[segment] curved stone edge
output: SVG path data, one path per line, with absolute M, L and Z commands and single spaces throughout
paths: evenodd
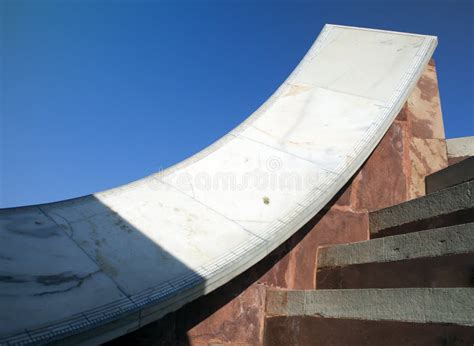
M 268 240 L 258 239 L 245 243 L 232 251 L 230 255 L 224 256 L 192 273 L 140 293 L 76 315 L 61 321 L 12 335 L 0 340 L 0 344 L 16 344 L 47 343 L 64 338 L 68 342 L 80 342 L 85 338 L 89 339 L 97 334 L 97 328 L 108 329 L 115 327 L 116 331 L 105 340 L 96 339 L 97 342 L 102 342 L 139 328 L 177 309 L 202 295 L 202 292 L 209 293 L 243 272 L 262 259 L 298 230 L 326 205 L 362 165 L 375 148 L 401 109 L 422 73 L 436 47 L 437 37 L 400 33 L 404 35 L 424 36 L 423 44 L 404 77 L 400 82 L 396 93 L 389 102 L 381 120 L 367 131 L 362 141 L 353 149 L 356 153 L 347 164 L 337 170 L 338 176 L 329 185 L 330 190 L 317 188 L 310 192 L 302 203 L 290 213 L 270 226 L 267 232 L 272 235 Z M 214 151 L 254 121 L 287 89 L 288 85 L 301 68 L 316 55 L 324 44 L 328 33 L 332 28 L 345 26 L 326 25 L 311 48 L 288 78 L 262 106 L 241 124 L 217 141 L 193 156 L 161 172 L 114 189 L 98 193 L 98 195 L 105 195 L 136 184 L 143 184 L 149 179 L 158 179 L 201 159 Z M 73 203 L 80 203 L 85 196 L 68 200 Z M 381 30 L 354 28 L 360 30 L 367 30 L 379 32 L 388 32 Z M 200 272 L 210 279 L 205 280 L 199 277 Z M 243 261 L 241 256 L 244 252 L 249 260 Z M 66 202 L 60 201 L 47 205 Z

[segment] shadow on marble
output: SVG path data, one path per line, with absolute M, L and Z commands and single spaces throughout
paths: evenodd
M 146 312 L 150 313 L 149 319 L 160 313 L 158 305 L 184 289 L 192 288 L 196 295 L 196 287 L 204 286 L 204 279 L 193 270 L 116 212 L 92 195 L 67 201 L 27 207 L 0 209 L 0 340 L 16 334 L 31 338 L 41 335 L 47 336 L 66 321 L 73 323 L 88 320 L 90 326 L 101 326 L 99 319 L 103 313 L 121 307 L 133 307 L 117 318 L 130 321 L 123 328 L 135 329 L 141 326 L 141 320 L 147 320 Z M 185 288 L 170 283 L 174 277 L 193 277 L 192 282 Z M 142 308 L 140 319 L 129 318 Z M 173 287 L 181 287 L 173 292 Z M 205 294 L 199 291 L 198 296 Z M 155 301 L 150 300 L 151 295 Z

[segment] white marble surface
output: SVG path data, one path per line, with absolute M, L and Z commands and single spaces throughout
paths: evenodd
M 328 25 L 292 75 L 264 105 L 240 126 L 204 151 L 165 171 L 124 186 L 78 199 L 26 208 L 1 210 L 0 215 L 0 342 L 19 339 L 34 342 L 39 335 L 47 338 L 77 333 L 102 323 L 120 319 L 122 311 L 141 311 L 136 324 L 148 322 L 225 283 L 255 263 L 295 232 L 329 201 L 363 163 L 390 125 L 429 59 L 436 45 L 434 37 Z M 41 325 L 50 328 L 38 330 Z
M 115 284 L 64 232 L 57 224 L 35 207 L 18 209 L 11 211 L 0 211 L 0 336 L 12 331 L 36 327 L 48 321 L 47 316 L 53 316 L 57 320 L 125 297 Z

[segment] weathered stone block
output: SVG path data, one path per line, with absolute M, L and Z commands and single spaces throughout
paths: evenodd
M 254 284 L 240 294 L 214 313 L 191 329 L 189 330 L 188 335 L 191 345 L 206 345 L 209 343 L 230 343 L 244 345 L 257 345 L 261 344 L 263 335 L 264 311 L 265 297 L 266 289 L 261 285 Z
M 433 59 L 425 70 L 408 99 L 404 108 L 403 112 L 409 122 L 412 136 L 417 138 L 428 139 L 444 139 L 445 137 L 437 79 L 436 70 Z
M 448 165 L 446 149 L 446 144 L 444 139 L 430 139 L 410 138 L 409 144 L 410 176 L 409 174 L 408 187 L 409 199 L 420 197 L 425 195 L 425 178 L 426 176 L 446 167 Z
M 394 122 L 375 150 L 364 165 L 362 169 L 356 177 L 352 185 L 353 193 L 353 206 L 354 210 L 374 210 L 393 205 L 405 201 L 407 196 L 406 185 L 407 178 L 404 166 L 406 128 L 405 124 L 398 122 Z

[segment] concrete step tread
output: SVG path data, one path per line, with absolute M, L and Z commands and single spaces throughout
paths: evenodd
M 371 237 L 378 237 L 381 235 L 388 235 L 400 233 L 406 233 L 425 229 L 448 226 L 470 222 L 474 222 L 474 181 L 470 181 L 465 183 L 450 187 L 416 199 L 369 213 L 369 224 Z
M 474 252 L 474 223 L 470 223 L 442 228 L 397 235 L 353 243 L 324 246 L 317 249 L 317 264 L 318 268 L 345 266 L 358 264 L 369 263 L 387 262 L 413 259 L 427 257 L 434 257 Z
M 271 289 L 267 291 L 266 312 L 267 316 L 317 316 L 325 318 L 338 318 L 383 321 L 398 321 L 418 323 L 449 323 L 468 326 L 474 326 L 474 288 L 398 288 L 394 289 L 352 289 L 304 290 L 281 290 Z
M 447 167 L 429 175 L 425 178 L 426 192 L 427 194 L 431 193 L 453 186 L 460 184 L 465 182 L 474 180 L 474 157 L 470 157 L 457 163 Z

